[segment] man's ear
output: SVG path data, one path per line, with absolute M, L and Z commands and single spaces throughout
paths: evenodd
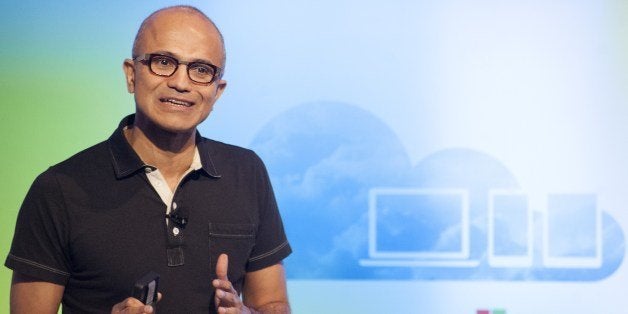
M 221 79 L 216 83 L 217 85 L 216 90 L 215 99 L 214 101 L 219 99 L 225 89 L 227 85 L 227 81 L 222 79 Z
M 128 92 L 130 93 L 134 93 L 134 89 L 135 71 L 133 60 L 129 59 L 125 59 L 123 63 L 123 69 L 126 79 L 126 83 Z

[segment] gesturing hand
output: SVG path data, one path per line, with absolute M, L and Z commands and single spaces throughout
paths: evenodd
M 216 268 L 217 279 L 213 280 L 212 284 L 215 289 L 215 305 L 218 313 L 250 313 L 249 309 L 245 306 L 243 304 L 237 292 L 233 287 L 227 276 L 228 270 L 228 256 L 225 254 L 221 254 L 218 258 Z

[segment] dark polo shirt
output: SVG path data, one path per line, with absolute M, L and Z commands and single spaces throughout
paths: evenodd
M 160 313 L 213 313 L 213 289 L 210 282 L 215 278 L 216 259 L 222 252 L 229 255 L 229 278 L 240 292 L 245 273 L 262 269 L 277 263 L 290 254 L 291 250 L 286 238 L 266 169 L 257 155 L 252 151 L 197 136 L 197 146 L 203 167 L 184 176 L 174 195 L 173 204 L 177 214 L 188 219 L 184 226 L 165 218 L 166 206 L 148 181 L 145 173 L 151 169 L 136 154 L 123 135 L 123 128 L 133 122 L 134 115 L 123 119 L 118 128 L 108 140 L 91 147 L 52 167 L 37 177 L 26 196 L 19 213 L 12 245 L 5 264 L 9 269 L 46 281 L 66 286 L 63 301 L 63 313 L 110 312 L 112 306 L 130 295 L 134 282 L 150 270 L 161 275 L 159 291 L 164 295 L 158 307 Z

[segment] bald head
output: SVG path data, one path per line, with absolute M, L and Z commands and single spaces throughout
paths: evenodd
M 157 24 L 161 23 L 166 18 L 174 15 L 178 15 L 185 17 L 197 18 L 205 22 L 208 31 L 216 33 L 218 39 L 221 53 L 220 64 L 219 66 L 224 70 L 226 63 L 226 54 L 223 37 L 220 31 L 212 20 L 201 11 L 193 6 L 181 5 L 174 6 L 163 8 L 152 13 L 143 21 L 135 37 L 132 50 L 132 57 L 135 58 L 146 52 L 141 51 L 144 43 L 147 39 L 147 35 L 150 31 L 155 29 Z M 209 45 L 216 44 L 214 43 L 206 43 Z

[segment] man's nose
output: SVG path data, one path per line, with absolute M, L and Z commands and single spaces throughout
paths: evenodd
M 183 64 L 179 64 L 177 69 L 168 79 L 168 86 L 181 92 L 188 91 L 190 87 L 191 81 L 188 75 L 187 69 L 187 65 Z

